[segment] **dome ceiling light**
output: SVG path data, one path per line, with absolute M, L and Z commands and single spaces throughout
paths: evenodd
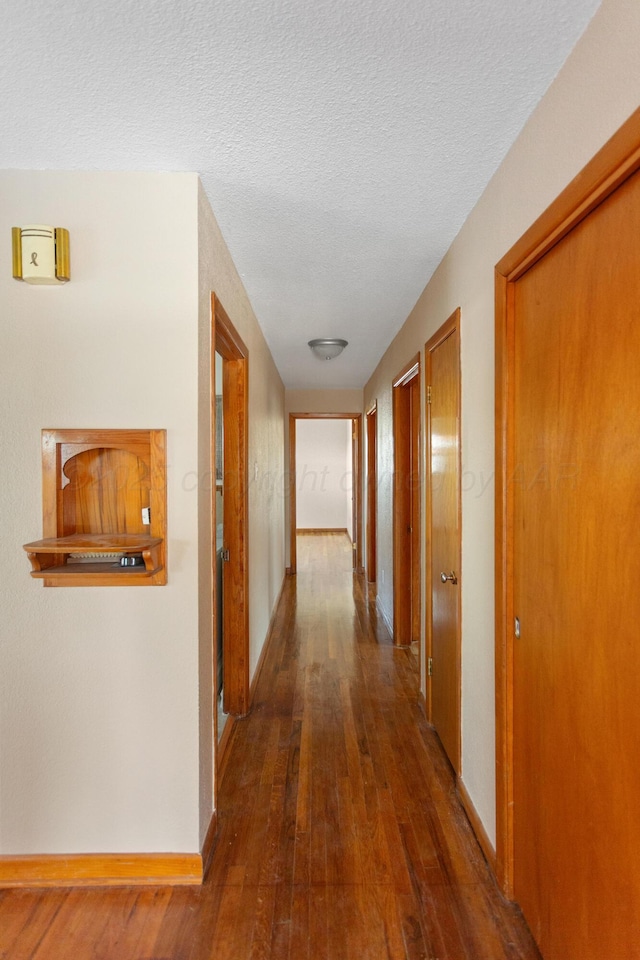
M 323 339 L 313 339 L 308 342 L 309 347 L 317 358 L 323 360 L 331 360 L 338 356 L 348 344 L 347 340 L 334 338 L 325 338 Z

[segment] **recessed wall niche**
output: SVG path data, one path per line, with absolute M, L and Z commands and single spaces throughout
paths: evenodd
M 31 576 L 43 580 L 45 586 L 145 586 L 166 584 L 166 430 L 108 430 L 44 429 L 42 436 L 43 539 L 23 545 L 32 565 Z

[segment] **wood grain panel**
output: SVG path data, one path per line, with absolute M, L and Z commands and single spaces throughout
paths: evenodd
M 432 662 L 432 676 L 427 678 L 429 716 L 435 727 L 456 773 L 461 773 L 461 557 L 462 535 L 461 488 L 460 309 L 452 315 L 425 345 L 428 390 L 427 439 L 427 594 L 429 599 L 426 621 L 427 652 Z M 442 574 L 453 579 L 442 582 Z
M 640 460 L 637 425 L 640 420 L 640 387 L 628 358 L 640 356 L 640 256 L 640 176 L 636 174 L 517 282 L 515 296 L 517 333 L 514 379 L 516 473 L 514 477 L 514 614 L 520 621 L 520 636 L 514 647 L 514 823 L 515 893 L 548 959 L 578 955 L 587 960 L 604 956 L 640 956 L 640 869 L 633 851 L 640 849 L 640 820 L 627 814 L 640 792 L 640 726 L 637 722 L 640 668 L 637 624 L 640 619 L 640 552 L 634 539 L 640 512 L 637 471 Z
M 638 846 L 634 823 L 618 816 L 638 790 L 627 764 L 637 726 L 629 717 L 629 677 L 637 676 L 637 665 L 620 664 L 621 651 L 635 649 L 635 641 L 625 641 L 625 628 L 630 592 L 621 589 L 608 539 L 614 530 L 626 577 L 636 560 L 633 545 L 625 545 L 635 495 L 621 478 L 635 445 L 631 429 L 637 398 L 634 379 L 626 380 L 638 344 L 628 342 L 630 317 L 636 312 L 638 211 L 627 190 L 631 175 L 640 167 L 640 114 L 638 110 L 496 267 L 497 435 L 496 626 L 498 868 L 505 891 L 524 897 L 537 934 L 550 956 L 637 955 L 637 867 L 628 863 L 628 851 Z M 578 486 L 561 501 L 560 494 L 571 478 L 561 474 L 567 464 L 579 462 L 583 468 L 573 479 Z M 619 225 L 607 235 L 606 221 L 619 196 L 623 198 Z M 513 624 L 519 609 L 525 610 L 522 643 L 513 639 Z M 540 804 L 539 784 L 555 789 L 561 780 L 564 791 Z M 527 757 L 547 769 L 537 769 L 534 790 L 526 776 Z M 544 718 L 538 730 L 527 730 L 527 715 L 539 714 L 544 701 Z M 607 684 L 623 674 L 622 690 L 607 691 Z M 607 496 L 603 496 L 602 459 L 607 456 Z M 585 790 L 584 775 L 597 778 L 597 785 Z M 520 865 L 535 858 L 535 876 Z M 577 611 L 593 614 L 578 626 Z M 607 837 L 606 855 L 598 847 L 601 837 Z M 594 612 L 593 596 L 604 597 Z M 557 585 L 548 577 L 556 569 Z
M 495 330 L 496 348 L 496 537 L 495 546 L 496 596 L 496 686 L 497 856 L 498 874 L 505 894 L 513 895 L 513 634 L 512 559 L 513 537 L 513 487 L 509 482 L 515 468 L 514 455 L 513 383 L 515 331 L 514 320 L 515 281 L 640 167 L 640 110 L 639 108 L 605 145 L 511 249 L 496 266 Z

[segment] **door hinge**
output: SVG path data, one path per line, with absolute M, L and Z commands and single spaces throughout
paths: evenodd
M 430 678 L 433 674 L 433 658 L 429 657 L 427 661 L 427 674 Z
M 427 404 L 431 404 L 432 400 L 432 389 L 431 385 L 427 385 Z
M 221 558 L 223 562 L 229 562 L 230 560 L 230 553 L 229 549 L 223 549 L 221 552 Z

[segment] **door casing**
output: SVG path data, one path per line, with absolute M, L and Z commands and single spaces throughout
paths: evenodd
M 248 350 L 229 318 L 216 294 L 211 293 L 212 334 L 211 343 L 211 377 L 212 430 L 215 437 L 215 352 L 219 353 L 223 361 L 223 397 L 224 463 L 223 470 L 224 548 L 229 551 L 229 561 L 225 563 L 223 579 L 223 635 L 224 667 L 223 692 L 225 712 L 235 717 L 245 716 L 249 709 L 249 636 L 248 521 Z M 215 573 L 216 554 L 215 484 L 212 499 L 212 569 Z M 214 587 L 214 612 L 218 601 L 216 594 L 216 576 L 212 575 Z M 214 651 L 216 625 L 214 614 Z M 215 478 L 215 462 L 211 474 Z
M 420 356 L 418 353 L 394 378 L 392 386 L 394 454 L 393 513 L 393 567 L 394 609 L 393 624 L 394 644 L 407 645 L 420 640 L 421 621 L 420 518 L 421 480 L 420 457 L 420 394 L 421 372 Z

